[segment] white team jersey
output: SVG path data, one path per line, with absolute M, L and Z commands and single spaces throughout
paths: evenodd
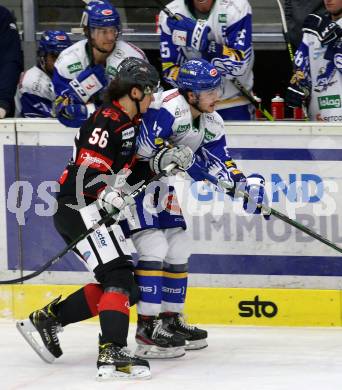
M 251 13 L 251 7 L 247 0 L 216 0 L 205 24 L 212 29 L 208 36 L 208 41 L 214 41 L 219 44 L 234 48 L 237 43 L 239 47 L 243 47 L 246 56 L 244 61 L 237 62 L 234 66 L 234 61 L 227 61 L 220 58 L 216 58 L 210 61 L 217 69 L 221 71 L 223 82 L 223 100 L 218 107 L 220 109 L 250 104 L 249 100 L 242 96 L 230 80 L 235 77 L 239 80 L 246 89 L 250 91 L 253 85 L 253 71 L 254 55 L 252 47 L 251 39 L 243 28 L 239 27 L 239 22 Z M 167 8 L 174 14 L 178 13 L 190 18 L 194 18 L 184 3 L 184 0 L 175 0 L 168 4 Z M 183 52 L 186 60 L 201 58 L 202 54 L 198 51 L 192 48 L 181 46 L 178 49 Z M 167 34 L 172 34 L 167 24 L 167 15 L 162 11 L 159 16 L 159 21 L 161 29 Z M 229 32 L 226 36 L 226 30 L 233 27 L 234 33 L 234 42 L 229 42 Z
M 86 47 L 87 40 L 85 39 L 74 44 L 63 51 L 59 56 L 55 64 L 55 67 L 59 75 L 67 79 L 74 79 L 84 70 L 89 66 L 89 59 L 86 51 Z M 118 40 L 114 50 L 108 57 L 106 61 L 106 73 L 109 80 L 113 79 L 116 74 L 116 69 L 123 59 L 127 57 L 137 57 L 146 60 L 145 53 L 135 46 L 122 40 Z
M 295 60 L 295 64 L 304 74 L 305 80 L 311 88 L 311 96 L 309 108 L 309 116 L 311 120 L 317 120 L 333 122 L 342 122 L 342 54 L 335 54 L 334 60 L 330 61 L 324 58 L 327 50 L 327 46 L 322 46 L 316 35 L 305 33 L 301 44 L 296 53 Z M 337 22 L 342 28 L 342 18 Z
M 46 73 L 37 66 L 33 66 L 33 67 L 22 73 L 20 79 L 15 96 L 16 116 L 20 116 L 23 111 L 24 116 L 30 117 L 41 116 L 50 116 L 51 107 L 44 107 L 44 102 L 49 101 L 52 103 L 55 99 L 55 95 L 51 79 Z M 22 98 L 25 93 L 27 97 L 33 103 L 28 107 L 24 101 L 22 105 Z M 46 113 L 46 115 L 42 115 L 42 111 Z
M 194 153 L 201 147 L 208 143 L 218 140 L 225 134 L 223 120 L 217 112 L 201 114 L 197 123 L 195 124 L 190 110 L 190 106 L 182 95 L 181 96 L 176 88 L 159 94 L 155 94 L 155 101 L 151 104 L 148 112 L 143 116 L 143 126 L 146 134 L 151 132 L 151 126 L 154 126 L 153 132 L 156 138 L 160 137 L 169 141 L 174 145 L 184 145 L 189 146 Z M 139 142 L 138 155 L 143 158 L 149 158 L 155 154 L 156 150 L 156 145 L 151 145 L 150 140 L 154 137 L 146 137 L 142 136 Z

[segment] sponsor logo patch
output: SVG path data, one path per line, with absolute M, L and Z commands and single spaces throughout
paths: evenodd
M 341 108 L 341 99 L 340 95 L 330 95 L 328 96 L 318 97 L 319 108 L 322 110 L 323 109 L 328 109 Z
M 82 70 L 83 68 L 81 64 L 81 62 L 78 62 L 67 66 L 68 69 L 70 73 L 71 74 Z
M 122 132 L 122 140 L 124 140 L 134 137 L 135 133 L 135 131 L 133 127 L 130 127 L 132 128 L 127 129 Z
M 225 14 L 219 14 L 218 17 L 218 22 L 221 23 L 226 23 L 227 21 L 227 15 Z

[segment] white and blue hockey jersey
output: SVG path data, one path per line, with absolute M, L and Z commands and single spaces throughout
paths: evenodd
M 252 45 L 252 18 L 251 7 L 247 0 L 216 0 L 205 24 L 211 29 L 208 35 L 209 43 L 209 49 L 204 53 L 188 47 L 176 45 L 173 41 L 170 29 L 167 24 L 167 15 L 162 11 L 159 16 L 159 20 L 161 32 L 160 45 L 163 73 L 166 80 L 174 85 L 178 67 L 187 60 L 197 58 L 203 58 L 212 63 L 221 73 L 223 77 L 223 91 L 222 100 L 219 105 L 219 110 L 249 104 L 251 103 L 240 93 L 230 80 L 236 77 L 246 89 L 250 91 L 253 85 L 253 67 L 254 57 Z M 167 5 L 172 14 L 177 13 L 190 18 L 194 18 L 185 4 L 183 0 L 175 0 Z
M 77 78 L 79 74 L 90 66 L 89 58 L 86 49 L 87 40 L 81 40 L 63 51 L 59 56 L 55 64 L 55 68 L 53 78 L 53 83 L 57 98 L 61 97 L 66 99 L 74 94 L 74 92 L 69 84 L 73 79 Z M 125 57 L 135 57 L 147 60 L 144 52 L 135 46 L 122 40 L 118 40 L 113 51 L 108 57 L 106 61 L 105 72 L 108 84 L 115 76 L 117 67 Z M 82 111 L 86 114 L 78 116 L 75 120 L 69 120 L 57 114 L 57 116 L 60 121 L 67 126 L 74 127 L 79 127 L 90 115 L 94 111 L 96 107 L 90 102 L 86 104 L 77 101 L 77 105 L 86 106 L 88 108 Z
M 218 113 L 202 113 L 194 122 L 189 105 L 183 96 L 179 93 L 177 89 L 173 89 L 168 91 L 155 95 L 155 100 L 151 105 L 146 114 L 144 114 L 138 141 L 138 148 L 137 153 L 139 158 L 147 160 L 156 154 L 162 144 L 161 140 L 166 140 L 173 145 L 185 145 L 190 147 L 195 154 L 196 159 L 195 163 L 188 172 L 193 179 L 197 181 L 205 179 L 204 171 L 221 180 L 225 180 L 229 181 L 233 184 L 244 179 L 244 175 L 237 169 L 229 154 L 223 120 Z
M 312 34 L 305 33 L 301 43 L 296 53 L 294 62 L 296 71 L 293 80 L 295 80 L 301 88 L 310 92 L 309 115 L 311 120 L 334 122 L 342 122 L 342 41 L 323 46 L 316 36 Z M 342 27 L 342 19 L 336 22 Z
M 55 99 L 55 94 L 53 88 L 52 81 L 48 74 L 37 66 L 33 66 L 32 68 L 22 73 L 17 89 L 15 97 L 16 112 L 16 116 L 27 117 L 33 118 L 38 117 L 45 118 L 50 117 L 54 117 L 53 108 L 53 103 Z

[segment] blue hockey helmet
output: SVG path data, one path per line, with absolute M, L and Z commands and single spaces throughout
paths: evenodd
M 121 29 L 121 22 L 119 13 L 113 5 L 106 1 L 95 0 L 89 2 L 86 6 L 82 16 L 81 22 L 81 26 L 91 28 L 111 27 L 115 27 L 119 32 Z
M 180 90 L 185 91 L 200 92 L 215 89 L 221 86 L 221 76 L 217 69 L 211 64 L 207 61 L 203 59 L 194 59 L 186 62 L 180 67 L 179 74 L 177 80 L 177 85 Z
M 48 53 L 58 55 L 62 51 L 71 45 L 71 41 L 68 35 L 64 31 L 58 30 L 46 30 L 42 35 L 39 42 L 38 49 L 38 57 L 46 56 Z

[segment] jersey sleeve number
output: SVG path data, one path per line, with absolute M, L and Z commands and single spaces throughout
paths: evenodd
M 168 43 L 167 41 L 163 41 L 161 42 L 160 43 L 160 53 L 162 58 L 169 58 L 171 54 L 170 49 L 167 45 L 168 45 Z
M 108 142 L 108 138 L 109 134 L 108 131 L 104 130 L 101 128 L 95 128 L 93 131 L 91 136 L 88 141 L 90 144 L 94 145 L 99 144 L 97 145 L 101 148 L 105 148 L 107 146 Z

